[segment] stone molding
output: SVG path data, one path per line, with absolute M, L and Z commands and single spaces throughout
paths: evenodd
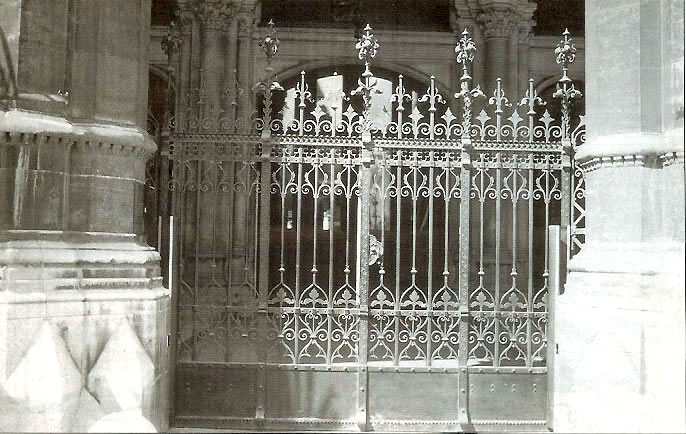
M 587 242 L 578 254 L 571 259 L 568 266 L 569 272 L 624 274 L 634 274 L 650 276 L 668 273 L 684 273 L 684 247 L 682 243 L 634 242 L 615 243 L 603 242 Z
M 6 111 L 0 111 L 0 145 L 43 144 L 82 145 L 94 150 L 119 154 L 129 154 L 146 160 L 154 154 L 157 149 L 157 145 L 151 136 L 144 130 L 137 126 L 88 123 L 76 123 L 61 117 L 14 109 Z
M 92 290 L 68 289 L 58 291 L 46 292 L 28 292 L 24 293 L 11 291 L 0 291 L 0 304 L 24 304 L 41 303 L 64 302 L 72 302 L 76 301 L 81 302 L 138 301 L 157 300 L 171 297 L 171 290 L 165 288 L 160 286 L 151 289 L 131 288 L 117 291 L 109 290 Z
M 158 263 L 160 259 L 159 253 L 152 247 L 145 245 L 122 241 L 86 242 L 50 241 L 33 239 L 35 240 L 28 240 L 0 242 L 0 264 L 7 265 L 16 264 L 25 265 L 70 264 L 78 263 L 80 267 L 87 264 L 126 265 L 145 265 Z
M 616 167 L 637 166 L 655 168 L 660 168 L 684 162 L 683 129 L 674 129 L 661 134 L 657 133 L 633 133 L 601 136 L 587 141 L 584 145 L 579 147 L 575 155 L 575 159 L 582 171 L 586 173 L 606 167 Z

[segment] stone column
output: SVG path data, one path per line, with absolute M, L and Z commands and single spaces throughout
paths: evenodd
M 684 135 L 684 3 L 678 0 L 616 2 L 586 1 L 586 108 L 587 142 L 575 156 L 586 174 L 586 244 L 569 264 L 569 273 L 563 295 L 557 296 L 555 325 L 556 351 L 554 363 L 554 430 L 562 432 L 682 432 L 686 430 L 684 418 Z
M 529 45 L 532 35 L 532 27 L 536 24 L 532 17 L 537 5 L 530 3 L 521 4 L 518 11 L 520 18 L 517 24 L 517 37 L 518 41 L 517 54 L 519 59 L 518 64 L 517 83 L 518 81 L 518 91 L 517 96 L 521 99 L 528 88 L 528 81 L 530 77 L 529 68 Z
M 494 116 L 494 106 L 487 106 L 488 99 L 493 96 L 496 86 L 497 78 L 501 78 L 501 84 L 510 103 L 515 103 L 516 98 L 510 86 L 510 78 L 516 75 L 516 71 L 511 71 L 511 59 L 516 65 L 517 59 L 512 59 L 512 47 L 511 40 L 517 17 L 510 4 L 505 3 L 501 4 L 485 4 L 476 20 L 481 24 L 481 29 L 485 37 L 485 54 L 486 58 L 485 67 L 485 81 L 480 84 L 486 96 L 483 103 L 490 116 Z M 484 239 L 486 270 L 486 276 L 495 276 L 496 238 L 496 225 L 500 224 L 501 236 L 499 250 L 501 254 L 499 267 L 501 287 L 508 287 L 511 281 L 513 243 L 512 236 L 512 202 L 508 199 L 502 199 L 501 204 L 501 213 L 500 220 L 496 222 L 495 213 L 495 204 L 487 204 L 487 210 L 486 215 L 492 216 L 485 222 Z M 518 206 L 518 218 L 519 222 L 525 221 L 521 214 L 524 201 L 519 201 Z M 500 181 L 502 190 L 508 171 L 503 169 Z M 509 117 L 512 108 L 504 107 L 504 118 Z M 524 236 L 520 231 L 517 236 L 520 247 Z M 522 270 L 521 256 L 519 254 L 517 270 Z
M 238 117 L 242 126 L 242 131 L 246 132 L 250 131 L 250 118 L 254 109 L 254 95 L 251 87 L 255 84 L 254 69 L 255 42 L 253 40 L 252 35 L 256 24 L 259 19 L 253 10 L 240 15 L 239 20 L 238 49 L 237 69 L 238 71 L 238 81 L 241 88 L 242 92 L 238 99 Z
M 143 218 L 144 175 L 146 161 L 157 149 L 146 128 L 150 8 L 150 0 L 124 0 L 116 2 L 72 2 L 57 0 L 47 3 L 35 1 L 11 1 L 0 4 L 0 44 L 9 43 L 11 55 L 0 49 L 0 89 L 8 88 L 3 81 L 8 78 L 18 91 L 0 103 L 0 264 L 0 431 L 85 431 L 102 416 L 124 410 L 140 412 L 160 430 L 167 428 L 166 398 L 168 387 L 167 319 L 170 293 L 162 287 L 158 253 L 144 243 Z
M 519 88 L 519 66 L 523 60 L 519 58 L 519 27 L 516 21 L 511 27 L 508 42 L 508 81 L 504 83 L 511 102 L 515 104 L 517 103 L 519 98 L 521 98 Z
M 501 77 L 503 86 L 507 86 L 509 82 L 510 72 L 510 46 L 509 41 L 515 19 L 515 14 L 508 8 L 486 7 L 477 17 L 477 21 L 480 23 L 482 31 L 485 37 L 485 46 L 486 66 L 485 82 L 482 86 L 488 98 L 491 96 L 496 85 L 496 79 Z M 510 89 L 505 88 L 507 95 L 510 95 Z
M 226 35 L 230 28 L 234 13 L 234 4 L 228 0 L 202 0 L 195 5 L 195 13 L 200 25 L 201 31 L 200 35 L 201 43 L 201 67 L 200 88 L 204 95 L 202 112 L 203 117 L 210 129 L 215 130 L 219 127 L 218 120 L 223 109 L 222 104 L 222 98 L 225 88 L 225 65 L 228 47 Z
M 253 61 L 252 32 L 254 28 L 254 12 L 244 10 L 237 19 L 236 45 L 238 49 L 237 58 L 237 65 L 238 80 L 243 93 L 242 97 L 237 98 L 238 114 L 244 132 L 250 131 L 250 117 L 252 113 L 252 101 L 253 95 L 252 88 L 254 84 L 252 67 Z M 236 283 L 241 283 L 248 280 L 249 273 L 246 268 L 248 264 L 245 257 L 249 246 L 248 241 L 252 225 L 257 223 L 250 216 L 252 208 L 250 203 L 255 197 L 249 197 L 244 189 L 235 193 L 233 208 L 234 215 L 233 222 L 233 258 L 232 265 L 235 271 L 233 276 Z M 235 184 L 247 184 L 250 170 L 241 170 L 244 166 L 243 161 L 237 161 L 235 165 Z
M 177 126 L 177 130 L 182 130 L 187 127 L 188 116 L 193 103 L 191 100 L 192 78 L 191 68 L 192 60 L 193 14 L 189 6 L 184 3 L 179 3 L 179 8 L 177 13 L 179 34 L 181 40 L 179 46 L 179 50 L 176 54 L 177 62 L 177 82 L 178 88 L 176 94 L 176 108 L 175 113 Z
M 238 55 L 239 17 L 234 17 L 231 21 L 228 34 L 228 44 L 226 45 L 225 64 L 225 78 L 226 76 L 225 86 L 227 99 L 226 104 L 226 108 L 231 121 L 232 128 L 233 128 L 237 113 L 237 85 L 238 75 L 237 71 Z

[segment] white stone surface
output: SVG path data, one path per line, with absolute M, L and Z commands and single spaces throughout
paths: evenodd
M 555 308 L 555 338 L 558 351 L 554 361 L 554 428 L 556 432 L 684 432 L 686 428 L 684 417 L 686 386 L 684 376 L 684 273 L 678 271 L 671 274 L 647 275 L 585 271 L 570 273 L 564 295 L 558 296 Z M 677 264 L 671 264 L 678 270 Z
M 111 432 L 118 433 L 153 433 L 157 432 L 154 426 L 144 417 L 140 413 L 133 410 L 125 411 L 112 413 L 105 416 L 92 425 L 87 432 L 92 433 L 107 433 Z
M 72 422 L 69 430 L 72 432 L 88 432 L 88 429 L 105 416 L 105 414 L 100 405 L 90 393 L 84 387 L 81 391 L 76 411 L 72 419 Z
M 136 410 L 140 412 L 147 406 L 152 398 L 151 386 L 154 379 L 154 365 L 128 321 L 124 319 L 106 344 L 95 365 L 89 373 L 87 384 L 89 390 L 100 403 L 103 409 L 107 413 L 125 410 Z
M 81 374 L 71 357 L 66 345 L 55 325 L 45 320 L 39 332 L 37 340 L 28 350 L 6 382 L 5 391 L 10 398 L 29 412 L 30 416 L 22 418 L 22 426 L 15 429 L 26 431 L 65 431 L 70 424 L 70 420 L 76 406 L 81 386 Z

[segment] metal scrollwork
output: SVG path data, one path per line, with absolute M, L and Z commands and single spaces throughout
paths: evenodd
M 462 110 L 450 109 L 441 81 L 432 76 L 417 94 L 403 76 L 383 87 L 388 93 L 388 124 L 372 125 L 370 110 L 373 97 L 380 92 L 370 66 L 380 46 L 368 25 L 355 46 L 365 69 L 351 94 L 363 98 L 352 102 L 342 93 L 334 115 L 316 103 L 304 70 L 293 82 L 286 111 L 273 93 L 282 89 L 271 66 L 280 46 L 271 20 L 260 46 L 267 57 L 266 76 L 253 88 L 260 91 L 258 106 L 243 110 L 236 76 L 224 96 L 224 113 L 217 119 L 207 117 L 209 84 L 202 69 L 193 78 L 198 88 L 185 90 L 181 119 L 171 137 L 168 187 L 178 200 L 179 254 L 179 355 L 184 362 L 267 363 L 302 366 L 363 365 L 366 361 L 400 369 L 448 367 L 513 368 L 522 372 L 545 366 L 549 284 L 548 227 L 558 223 L 564 188 L 571 183 L 572 202 L 571 239 L 576 250 L 584 243 L 583 173 L 572 161 L 572 180 L 565 178 L 563 144 L 581 146 L 585 132 L 583 118 L 570 129 L 570 104 L 582 96 L 567 74 L 576 52 L 567 31 L 555 54 L 563 70 L 555 95 L 562 104 L 562 119 L 554 119 L 530 81 L 523 97 L 507 93 L 499 79 L 489 99 L 468 73 L 477 48 L 466 29 L 455 46 L 455 57 L 462 70 L 456 94 Z M 221 121 L 241 111 L 251 126 L 241 129 Z M 369 205 L 370 230 L 362 234 L 361 205 Z M 364 264 L 358 250 L 368 235 L 370 260 Z M 483 109 L 473 116 L 472 103 L 483 96 Z M 178 49 L 178 41 L 171 37 L 165 42 L 168 52 Z M 363 196 L 371 167 L 371 198 Z M 359 138 L 371 134 L 371 153 Z

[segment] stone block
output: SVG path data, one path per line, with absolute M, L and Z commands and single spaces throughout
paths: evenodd
M 105 413 L 100 405 L 90 393 L 85 388 L 81 390 L 76 411 L 72 419 L 72 423 L 70 427 L 70 431 L 75 432 L 87 432 L 89 428 L 105 416 Z
M 81 387 L 81 375 L 70 354 L 56 326 L 44 320 L 36 341 L 28 350 L 6 382 L 5 391 L 9 398 L 20 405 L 31 417 L 22 419 L 22 425 L 14 428 L 15 430 L 32 431 L 64 431 L 68 429 L 72 416 L 77 404 Z
M 154 376 L 154 365 L 134 331 L 126 320 L 122 320 L 115 332 L 109 339 L 95 365 L 89 373 L 87 384 L 89 390 L 100 403 L 107 413 L 125 410 L 137 410 L 139 413 L 151 403 L 152 387 Z

